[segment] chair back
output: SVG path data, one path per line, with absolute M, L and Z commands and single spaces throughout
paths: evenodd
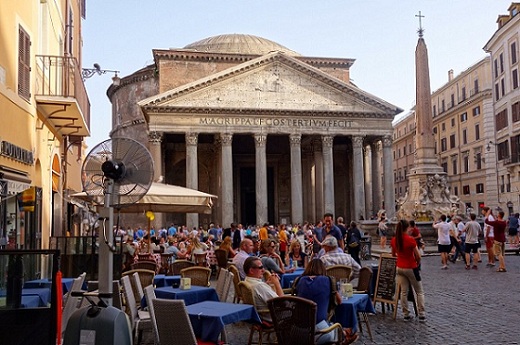
M 254 292 L 250 284 L 245 281 L 240 281 L 238 284 L 238 290 L 242 300 L 244 304 L 247 304 L 255 306 Z
M 316 316 L 317 304 L 310 300 L 293 296 L 283 296 L 268 300 L 268 306 L 279 344 L 315 345 L 315 334 Z
M 231 286 L 233 283 L 233 277 L 234 275 L 232 273 L 225 269 L 221 269 L 221 271 L 217 279 L 216 290 L 217 294 L 219 298 L 219 301 L 223 302 L 227 302 Z
M 189 267 L 184 269 L 180 272 L 182 278 L 191 278 L 191 285 L 201 286 L 206 287 L 210 287 L 210 281 L 211 269 L 203 267 Z
M 141 253 L 137 254 L 138 256 L 138 261 L 141 261 L 152 260 L 152 257 L 150 253 Z
M 126 276 L 131 277 L 134 273 L 138 274 L 141 287 L 145 287 L 149 285 L 153 285 L 153 280 L 155 275 L 155 271 L 148 270 L 144 269 L 132 269 L 134 270 L 127 271 L 122 273 L 122 277 Z M 130 278 L 131 288 L 132 286 L 135 302 L 139 305 L 141 298 L 140 299 L 141 293 L 139 291 L 134 279 Z
M 66 298 L 63 304 L 62 317 L 62 321 L 61 328 L 62 334 L 64 334 L 68 321 L 75 310 L 81 307 L 83 297 L 74 297 L 70 295 L 72 291 L 82 291 L 82 287 L 86 276 L 85 272 L 73 280 L 73 283 L 70 291 L 66 294 Z
M 228 251 L 227 251 L 223 249 L 217 249 L 213 252 L 215 253 L 215 257 L 217 261 L 217 266 L 218 264 L 219 268 L 227 268 L 228 264 Z
M 144 288 L 144 293 L 147 305 L 151 320 L 154 333 L 155 340 L 154 343 L 156 344 L 160 344 L 159 339 L 159 335 L 157 327 L 155 312 L 153 301 L 156 297 L 154 289 L 155 288 L 151 285 L 148 286 Z
M 194 261 L 197 266 L 206 267 L 207 265 L 207 253 L 202 253 L 200 254 L 193 254 Z
M 139 306 L 141 301 L 144 297 L 144 293 L 143 289 L 138 272 L 134 272 L 130 277 L 136 300 L 137 305 Z
M 152 302 L 155 315 L 156 326 L 158 331 L 159 341 L 161 345 L 196 345 L 197 341 L 185 305 L 184 300 L 156 299 L 153 299 Z M 171 321 L 175 319 L 175 323 Z
M 125 299 L 126 307 L 125 312 L 129 317 L 132 330 L 135 326 L 136 321 L 138 317 L 136 301 L 133 291 L 132 284 L 131 285 L 130 275 L 126 275 L 121 278 L 121 283 L 123 288 L 123 292 Z
M 172 275 L 180 275 L 180 273 L 182 269 L 195 266 L 195 263 L 187 260 L 177 260 L 170 264 L 169 268 L 169 273 Z
M 338 282 L 342 279 L 346 279 L 350 281 L 352 273 L 352 267 L 345 265 L 334 265 L 326 268 L 326 274 L 331 277 L 335 278 L 335 281 Z
M 266 281 L 270 278 L 271 274 L 268 270 L 265 270 L 263 274 L 263 278 L 265 282 Z
M 241 280 L 239 272 L 236 266 L 234 265 L 229 265 L 228 270 L 229 272 L 233 274 L 234 297 L 233 302 L 235 303 L 239 303 L 242 298 L 240 293 L 239 284 Z
M 358 285 L 355 291 L 365 293 L 369 293 L 370 289 L 371 279 L 372 281 L 373 272 L 371 268 L 369 267 L 362 267 L 359 272 Z
M 135 263 L 131 264 L 131 269 L 144 269 L 151 270 L 155 272 L 157 272 L 158 269 L 156 261 L 146 260 L 142 261 L 139 261 Z
M 172 262 L 173 254 L 171 253 L 161 253 L 161 266 L 159 272 L 160 273 L 167 275 L 169 274 L 169 265 L 171 260 Z

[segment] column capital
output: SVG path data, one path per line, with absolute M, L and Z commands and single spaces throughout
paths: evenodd
M 298 148 L 301 144 L 301 134 L 291 134 L 289 137 L 290 142 L 290 146 L 293 147 L 297 146 Z
M 230 146 L 232 143 L 233 134 L 231 133 L 219 133 L 219 136 L 217 140 L 222 146 Z
M 390 147 L 391 149 L 392 145 L 392 140 L 391 136 L 384 136 L 382 139 L 382 143 L 383 147 L 389 148 L 387 147 Z
M 363 144 L 364 138 L 363 136 L 353 136 L 351 137 L 353 148 L 362 148 Z
M 372 150 L 370 145 L 365 145 L 364 148 L 363 152 L 365 157 L 369 157 L 371 154 Z
M 379 150 L 381 145 L 381 141 L 380 140 L 382 139 L 377 139 L 379 140 L 375 140 L 370 143 L 370 145 L 373 151 L 377 151 Z
M 153 131 L 148 134 L 148 141 L 154 145 L 160 145 L 162 141 L 163 137 L 163 133 L 161 132 Z
M 334 137 L 331 135 L 323 135 L 322 138 L 322 143 L 323 147 L 332 147 L 333 145 L 333 141 Z
M 265 147 L 266 145 L 267 135 L 265 134 L 254 134 L 255 144 L 256 142 L 256 147 Z
M 198 133 L 187 132 L 185 135 L 186 139 L 186 145 L 189 146 L 193 146 L 197 145 L 198 141 Z

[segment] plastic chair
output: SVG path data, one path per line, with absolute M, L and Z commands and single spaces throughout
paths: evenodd
M 183 269 L 180 273 L 182 278 L 191 278 L 191 285 L 209 287 L 210 283 L 211 269 L 204 267 L 191 267 Z
M 272 323 L 268 321 L 264 321 L 263 318 L 271 314 L 268 309 L 259 309 L 255 302 L 254 293 L 253 289 L 250 284 L 245 281 L 241 281 L 238 285 L 242 300 L 245 304 L 249 304 L 254 306 L 257 312 L 262 320 L 262 323 L 258 324 L 252 324 L 251 327 L 248 343 L 250 345 L 253 343 L 253 338 L 256 331 L 258 334 L 258 340 L 257 344 L 262 345 L 264 336 L 265 336 L 268 343 L 270 343 L 270 337 L 274 332 L 274 327 Z M 285 344 L 287 343 L 279 342 L 281 344 Z
M 316 344 L 317 338 L 335 330 L 337 335 L 337 340 L 329 344 L 342 344 L 343 340 L 343 329 L 340 323 L 336 323 L 320 331 L 315 331 L 317 304 L 310 300 L 293 296 L 284 296 L 271 299 L 267 301 L 270 312 L 279 344 L 285 344 L 312 345 Z
M 180 275 L 180 273 L 182 269 L 195 266 L 195 263 L 192 262 L 187 260 L 177 260 L 170 264 L 169 269 L 169 273 L 172 275 Z

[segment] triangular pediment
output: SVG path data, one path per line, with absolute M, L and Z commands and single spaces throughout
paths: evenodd
M 145 111 L 159 108 L 163 111 L 191 108 L 202 109 L 239 109 L 244 112 L 262 110 L 316 112 L 360 113 L 366 114 L 375 113 L 381 115 L 393 116 L 402 110 L 351 85 L 329 75 L 303 62 L 279 52 L 275 52 L 241 64 L 218 73 L 144 100 L 138 103 Z

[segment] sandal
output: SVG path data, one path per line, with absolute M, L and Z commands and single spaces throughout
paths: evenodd
M 504 268 L 500 268 L 496 271 L 499 272 L 506 272 L 508 271 Z
M 470 265 L 466 265 L 465 268 L 466 270 L 470 270 Z

